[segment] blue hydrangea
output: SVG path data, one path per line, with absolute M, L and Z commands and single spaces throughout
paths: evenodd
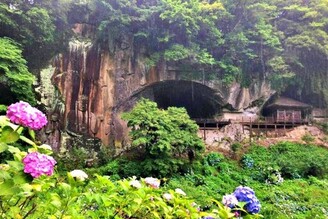
M 255 193 L 251 188 L 247 187 L 246 187 L 241 186 L 237 187 L 233 194 L 237 199 L 240 202 L 245 202 L 245 208 L 247 212 L 254 214 L 259 212 L 261 207 L 259 201 L 255 195 Z

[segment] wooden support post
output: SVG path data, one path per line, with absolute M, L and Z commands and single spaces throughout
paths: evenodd
M 278 137 L 277 132 L 277 125 L 276 124 L 274 125 L 275 131 L 275 137 Z

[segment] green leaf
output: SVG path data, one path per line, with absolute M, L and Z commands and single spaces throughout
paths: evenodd
M 11 146 L 8 146 L 8 151 L 13 154 L 20 153 L 21 152 L 19 148 Z
M 1 153 L 7 150 L 8 149 L 8 145 L 6 143 L 0 142 L 0 153 Z
M 5 143 L 11 143 L 16 142 L 19 138 L 19 134 L 15 131 L 14 130 L 14 129 L 9 126 L 5 126 L 2 130 L 0 141 L 4 142 Z
M 0 126 L 4 126 L 9 124 L 9 119 L 5 116 L 0 116 Z
M 51 195 L 51 200 L 52 198 L 51 204 L 56 207 L 59 208 L 61 207 L 62 203 L 61 204 L 61 199 L 58 194 L 54 193 L 52 194 Z
M 2 196 L 13 195 L 19 191 L 17 187 L 15 190 L 13 186 L 14 184 L 13 180 L 9 180 L 5 181 L 6 182 L 0 184 L 0 196 Z
M 21 171 L 21 172 L 15 174 L 13 178 L 13 180 L 15 184 L 15 185 L 19 185 L 24 184 L 28 182 L 28 179 L 25 173 Z
M 8 164 L 12 167 L 19 171 L 23 170 L 24 166 L 22 162 L 16 161 L 7 161 Z
M 28 132 L 31 137 L 34 142 L 35 140 L 35 131 L 31 129 L 28 129 Z
M 24 136 L 20 136 L 19 138 L 23 141 L 33 146 L 36 146 L 36 144 L 31 140 Z
M 0 179 L 5 180 L 7 180 L 11 178 L 11 177 L 8 171 L 4 170 L 0 170 Z

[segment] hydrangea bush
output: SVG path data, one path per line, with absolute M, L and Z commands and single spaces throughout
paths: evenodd
M 36 207 L 36 203 L 29 205 L 36 199 L 37 195 L 48 182 L 48 179 L 39 180 L 39 181 L 32 179 L 42 178 L 43 175 L 49 176 L 53 175 L 56 162 L 50 155 L 52 153 L 50 145 L 39 145 L 35 143 L 35 135 L 34 130 L 42 129 L 47 123 L 46 116 L 40 111 L 25 102 L 22 101 L 17 103 L 10 105 L 7 110 L 6 116 L 0 116 L 0 153 L 7 152 L 12 154 L 13 160 L 8 160 L 0 166 L 0 207 L 1 211 L 0 218 L 25 218 L 34 212 Z M 27 151 L 22 151 L 14 145 L 25 143 L 31 146 Z M 22 134 L 25 128 L 28 128 L 29 138 Z

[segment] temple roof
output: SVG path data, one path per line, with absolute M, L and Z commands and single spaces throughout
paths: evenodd
M 289 98 L 285 97 L 280 97 L 273 102 L 266 107 L 269 108 L 291 108 L 304 109 L 308 109 L 312 108 L 312 106 L 308 104 Z

